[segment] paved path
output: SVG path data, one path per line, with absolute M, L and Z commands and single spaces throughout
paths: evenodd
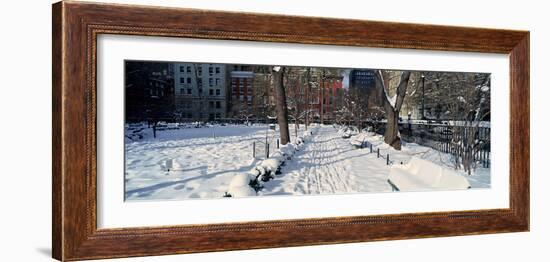
M 268 195 L 291 194 L 334 194 L 364 192 L 379 192 L 392 191 L 385 179 L 387 179 L 388 169 L 381 159 L 376 159 L 376 155 L 370 154 L 368 150 L 354 149 L 348 140 L 342 138 L 333 127 L 324 126 L 317 129 L 310 140 L 304 146 L 282 169 L 282 174 L 266 184 L 261 194 Z

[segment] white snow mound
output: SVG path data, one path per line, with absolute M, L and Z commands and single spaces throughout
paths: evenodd
M 263 161 L 262 160 L 261 166 L 268 170 L 272 172 L 276 171 L 279 166 L 280 163 L 278 159 L 274 158 L 270 158 Z
M 255 190 L 249 186 L 248 185 L 246 186 L 236 187 L 230 188 L 228 192 L 231 196 L 232 197 L 240 197 L 255 196 L 257 195 Z
M 252 179 L 251 175 L 247 173 L 242 173 L 234 176 L 229 184 L 228 193 L 233 197 L 255 196 L 256 196 L 256 193 L 254 189 L 249 186 L 249 184 Z
M 467 189 L 471 187 L 467 179 L 455 171 L 438 165 L 434 163 L 420 158 L 412 157 L 410 161 L 405 165 L 397 165 L 391 167 L 388 179 L 401 191 L 416 191 L 429 189 L 446 190 L 450 190 Z
M 296 149 L 294 144 L 289 143 L 280 147 L 280 151 L 285 155 L 288 156 L 292 156 L 294 154 L 295 150 Z
M 229 188 L 245 186 L 248 186 L 250 182 L 252 179 L 250 175 L 251 174 L 245 173 L 240 173 L 242 174 L 238 174 L 233 177 L 229 184 Z

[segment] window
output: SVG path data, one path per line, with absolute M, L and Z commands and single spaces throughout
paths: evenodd
M 200 78 L 198 79 L 197 80 L 198 88 L 202 88 L 202 85 L 203 83 L 201 78 Z
M 216 67 L 215 70 L 216 74 L 219 74 L 220 72 L 220 67 Z
M 192 93 L 192 89 L 190 88 L 187 89 L 187 94 L 191 95 Z
M 216 107 L 217 109 L 221 108 L 221 102 L 220 101 L 216 101 Z
M 183 94 L 181 95 L 185 94 L 185 89 L 184 88 L 180 88 L 180 94 Z
M 185 71 L 185 67 L 184 66 L 180 66 L 180 70 L 178 71 L 183 72 Z
M 187 73 L 191 73 L 191 66 L 187 66 Z
M 213 78 L 209 78 L 209 86 L 212 87 L 213 85 L 213 84 L 214 79 Z
M 216 94 L 218 97 L 221 93 L 221 90 L 220 89 L 216 89 Z
M 213 67 L 210 66 L 209 69 L 209 74 L 212 75 L 213 73 Z
M 187 84 L 191 84 L 191 79 L 189 76 L 187 79 Z
M 209 101 L 209 108 L 214 108 L 214 102 L 213 101 Z
M 185 78 L 181 77 L 183 78 L 180 78 L 180 83 L 183 84 L 185 83 Z
M 202 75 L 202 68 L 200 65 L 197 69 L 199 77 L 200 76 Z
M 199 93 L 202 94 L 203 90 L 204 89 L 199 89 Z M 202 106 L 202 105 L 201 104 L 201 106 Z
M 209 89 L 209 95 L 213 95 L 214 94 L 214 90 L 213 89 Z
M 215 82 L 217 86 L 218 85 L 220 84 L 220 78 L 216 78 Z
M 216 117 L 217 119 L 221 118 L 221 114 L 220 113 L 216 113 Z

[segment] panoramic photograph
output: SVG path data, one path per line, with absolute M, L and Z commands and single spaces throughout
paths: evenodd
M 491 74 L 480 72 L 452 72 L 365 68 L 337 68 L 298 66 L 146 61 L 126 60 L 125 67 L 124 177 L 126 201 L 205 199 L 245 197 L 315 195 L 362 193 L 411 192 L 451 190 L 470 190 L 490 188 L 491 148 Z

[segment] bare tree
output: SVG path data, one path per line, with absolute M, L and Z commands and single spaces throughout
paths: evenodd
M 303 96 L 303 75 L 305 74 L 305 70 L 303 68 L 293 67 L 288 67 L 284 79 L 284 83 L 286 93 L 288 110 L 289 117 L 294 121 L 294 131 L 296 136 L 297 136 L 300 123 L 300 120 L 304 118 L 302 113 L 302 109 L 304 101 Z
M 456 169 L 462 169 L 470 175 L 476 167 L 475 157 L 490 146 L 490 142 L 484 134 L 484 139 L 480 139 L 480 132 L 486 130 L 482 130 L 481 125 L 490 118 L 490 74 L 480 73 L 438 72 L 422 72 L 425 81 L 425 85 L 417 85 L 417 90 L 410 84 L 408 91 L 412 90 L 411 94 L 407 97 L 407 102 L 411 105 L 419 105 L 424 99 L 426 104 L 426 111 L 421 116 L 431 120 L 446 120 L 449 125 L 448 131 L 451 137 L 449 142 L 451 146 L 450 150 L 454 157 L 454 164 Z M 425 95 L 421 92 L 414 92 L 420 91 L 419 86 L 425 91 Z
M 485 147 L 491 142 L 479 139 L 480 125 L 490 114 L 490 74 L 466 74 L 455 77 L 451 83 L 455 88 L 460 90 L 455 99 L 447 102 L 455 113 L 455 117 L 458 121 L 454 124 L 453 133 L 454 133 L 452 142 L 455 149 L 455 168 L 461 168 L 470 175 L 476 167 L 475 156 Z
M 399 113 L 404 100 L 411 73 L 410 71 L 403 71 L 396 89 L 396 93 L 394 97 L 390 98 L 388 94 L 389 90 L 388 84 L 389 82 L 389 77 L 387 73 L 379 69 L 375 77 L 376 85 L 380 89 L 380 94 L 383 96 L 382 99 L 383 106 L 386 113 L 387 122 L 384 137 L 384 141 L 395 149 L 397 150 L 401 150 L 401 140 L 398 127 L 399 119 Z
M 279 126 L 280 132 L 281 144 L 284 145 L 290 142 L 290 138 L 288 124 L 288 116 L 285 91 L 283 79 L 284 79 L 284 73 L 287 68 L 279 66 L 273 66 L 272 71 L 273 79 L 276 96 L 276 104 L 277 118 Z
M 304 120 L 305 130 L 307 130 L 308 129 L 309 123 L 311 100 L 310 102 L 311 84 L 311 69 L 309 66 L 306 70 L 304 79 L 305 79 L 306 84 L 305 89 L 305 122 Z
M 273 83 L 271 71 L 272 71 L 271 67 L 267 66 L 253 66 L 252 72 L 253 71 L 255 72 L 254 79 L 254 96 L 253 100 L 255 104 L 254 107 L 255 110 L 254 113 L 257 118 L 264 119 L 268 122 L 268 116 L 275 116 L 275 107 L 274 98 L 272 101 L 271 97 L 274 92 L 270 91 Z

